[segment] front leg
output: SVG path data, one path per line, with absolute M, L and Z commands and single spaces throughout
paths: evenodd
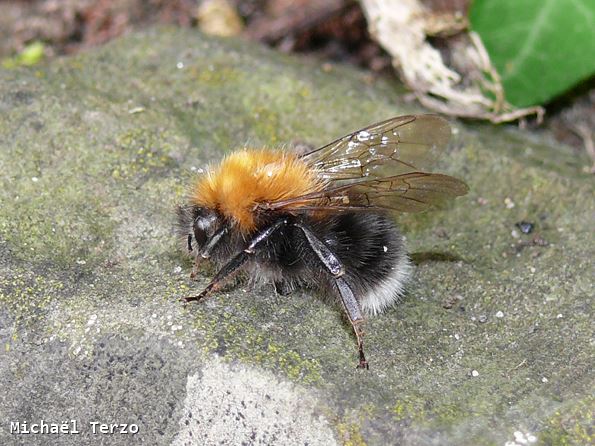
M 228 263 L 223 266 L 211 281 L 199 295 L 182 298 L 185 302 L 198 301 L 207 296 L 211 293 L 221 288 L 224 283 L 240 271 L 240 269 L 247 261 L 264 247 L 269 237 L 281 227 L 287 225 L 287 219 L 280 219 L 256 235 L 244 250 L 231 259 Z
M 370 369 L 364 354 L 363 345 L 363 326 L 364 319 L 358 302 L 351 288 L 344 279 L 345 269 L 342 263 L 332 251 L 306 226 L 299 223 L 294 224 L 301 229 L 306 237 L 310 247 L 317 256 L 328 272 L 332 275 L 344 309 L 353 328 L 357 340 L 359 356 L 359 361 L 358 368 Z

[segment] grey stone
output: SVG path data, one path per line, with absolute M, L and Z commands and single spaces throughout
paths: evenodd
M 456 136 L 439 169 L 467 180 L 471 192 L 443 211 L 398 217 L 417 268 L 402 304 L 368 321 L 366 340 L 370 371 L 355 370 L 355 341 L 339 310 L 308 290 L 278 298 L 272 286 L 250 289 L 243 283 L 226 288 L 200 305 L 182 306 L 177 299 L 200 290 L 214 271 L 206 269 L 194 283 L 188 277 L 191 267 L 173 234 L 173 204 L 181 202 L 196 172 L 228 151 L 246 144 L 276 146 L 300 140 L 317 146 L 379 119 L 419 111 L 402 100 L 395 86 L 340 65 L 324 71 L 317 62 L 282 55 L 243 42 L 207 38 L 195 32 L 159 28 L 124 38 L 97 50 L 28 69 L 0 72 L 0 401 L 0 444 L 279 444 L 477 445 L 538 440 L 544 444 L 585 444 L 592 440 L 590 417 L 593 409 L 592 338 L 594 179 L 580 172 L 583 160 L 542 137 L 514 129 L 452 123 Z M 53 424 L 76 419 L 81 434 L 11 434 L 11 422 L 39 423 L 42 419 Z M 137 434 L 92 434 L 89 422 L 138 424 Z M 534 233 L 511 235 L 518 221 L 533 221 Z

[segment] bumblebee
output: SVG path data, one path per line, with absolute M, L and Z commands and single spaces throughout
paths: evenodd
M 199 295 L 184 298 L 185 302 L 199 301 L 218 289 L 241 270 L 246 271 L 253 280 L 272 282 L 278 293 L 285 295 L 299 287 L 316 288 L 340 303 L 355 333 L 359 355 L 358 368 L 369 368 L 363 345 L 363 323 L 366 315 L 376 315 L 398 300 L 412 268 L 400 233 L 390 216 L 394 212 L 420 212 L 469 191 L 464 181 L 447 175 L 429 172 L 429 167 L 443 151 L 452 133 L 447 122 L 436 115 L 411 115 L 397 117 L 371 125 L 304 154 L 264 149 L 241 149 L 230 154 L 200 177 L 192 187 L 188 203 L 177 208 L 179 230 L 185 249 L 195 259 L 194 276 L 201 261 L 209 258 L 221 269 Z

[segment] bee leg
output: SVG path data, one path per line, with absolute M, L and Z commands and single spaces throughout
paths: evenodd
M 355 333 L 358 345 L 359 361 L 357 368 L 369 369 L 369 365 L 365 357 L 363 347 L 363 326 L 364 320 L 358 303 L 351 289 L 347 283 L 342 277 L 335 278 L 335 279 L 335 280 L 341 299 L 343 306 Z
M 234 257 L 222 267 L 211 281 L 199 295 L 182 298 L 185 302 L 198 301 L 209 295 L 211 292 L 216 291 L 222 287 L 223 283 L 238 273 L 241 267 L 257 252 L 261 249 L 268 238 L 277 230 L 288 223 L 286 219 L 281 219 L 256 235 L 245 249 Z
M 184 302 L 198 301 L 209 295 L 211 292 L 219 290 L 224 282 L 234 276 L 249 258 L 249 253 L 242 251 L 221 268 L 219 271 L 211 281 L 199 295 L 183 298 Z
M 364 319 L 358 302 L 351 288 L 343 277 L 345 273 L 344 266 L 334 253 L 307 227 L 299 223 L 295 223 L 303 232 L 311 248 L 318 257 L 328 272 L 332 275 L 339 293 L 343 307 L 353 328 L 357 340 L 359 356 L 359 361 L 358 368 L 369 369 L 369 365 L 365 357 L 363 347 L 363 326 Z

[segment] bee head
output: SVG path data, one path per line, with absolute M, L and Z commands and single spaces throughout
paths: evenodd
M 178 231 L 183 240 L 185 246 L 189 253 L 197 255 L 220 226 L 221 218 L 215 210 L 199 206 L 193 205 L 191 206 L 178 206 L 177 210 L 178 222 Z

